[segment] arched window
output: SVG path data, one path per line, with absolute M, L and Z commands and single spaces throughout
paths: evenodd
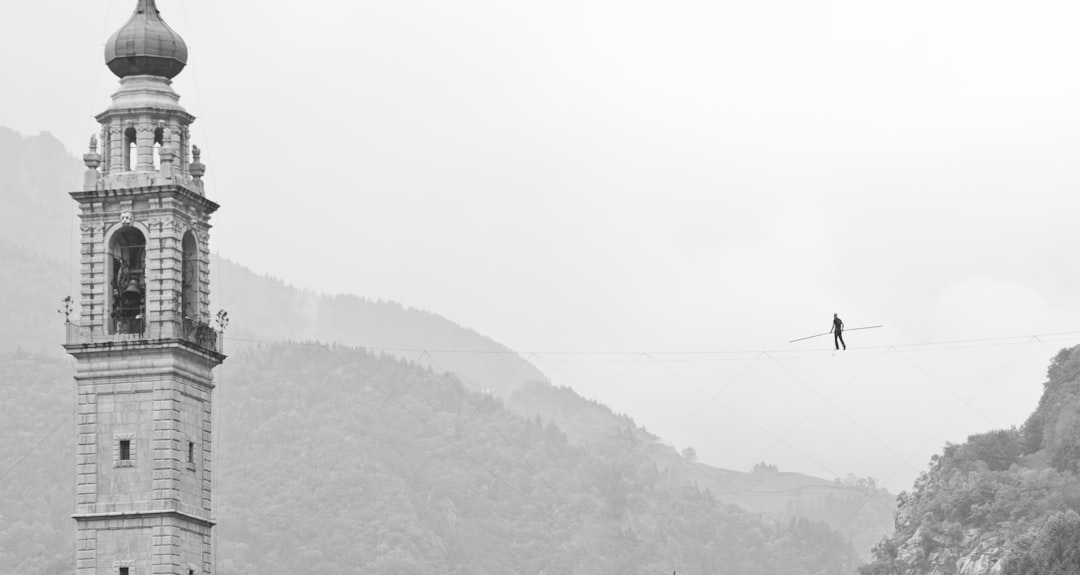
M 133 334 L 143 334 L 145 324 L 146 281 L 145 266 L 146 241 L 142 233 L 134 227 L 127 227 L 114 234 L 110 242 L 108 263 L 110 268 L 109 278 L 110 312 L 110 333 Z
M 160 170 L 161 162 L 160 152 L 164 144 L 164 132 L 163 128 L 159 127 L 154 132 L 153 163 L 154 170 Z
M 197 321 L 200 317 L 199 300 L 199 253 L 197 243 L 193 233 L 189 231 L 184 235 L 182 242 L 181 311 L 184 320 Z
M 124 133 L 124 159 L 123 164 L 125 170 L 131 171 L 135 170 L 138 156 L 137 147 L 137 135 L 134 127 L 128 127 Z

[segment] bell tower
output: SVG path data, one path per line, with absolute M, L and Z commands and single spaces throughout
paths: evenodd
M 78 320 L 67 325 L 66 350 L 77 359 L 76 374 L 76 575 L 205 575 L 214 573 L 212 542 L 212 369 L 223 361 L 220 333 L 209 324 L 209 219 L 219 206 L 205 196 L 200 150 L 190 142 L 189 127 L 195 118 L 181 107 L 170 82 L 187 64 L 187 48 L 182 38 L 162 20 L 154 0 L 137 0 L 134 14 L 106 43 L 105 63 L 121 81 L 110 106 L 96 117 L 101 126 L 84 157 L 87 170 L 82 190 L 70 194 L 80 205 L 81 271 Z

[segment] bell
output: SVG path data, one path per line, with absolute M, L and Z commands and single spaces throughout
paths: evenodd
M 120 297 L 122 304 L 126 307 L 130 307 L 138 304 L 142 296 L 137 280 L 131 279 L 120 293 Z

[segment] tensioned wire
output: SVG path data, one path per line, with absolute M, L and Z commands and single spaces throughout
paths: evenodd
M 718 477 L 708 474 L 700 467 L 694 465 L 694 470 L 702 474 L 708 479 L 740 501 L 749 508 L 770 519 L 777 525 L 783 525 L 781 519 L 766 511 L 751 502 L 740 492 L 724 482 Z M 840 565 L 846 570 L 854 572 L 855 571 L 840 558 L 829 554 L 813 543 L 807 540 L 797 533 L 793 531 L 791 534 L 812 548 L 817 552 Z M 724 385 L 721 391 L 732 385 L 737 381 L 765 354 L 762 352 L 750 362 Z M 668 450 L 662 449 L 660 445 L 653 443 L 646 446 L 656 451 L 661 455 L 668 459 L 672 459 L 671 454 Z M 725 406 L 753 425 L 763 429 L 767 433 L 771 433 L 765 427 L 761 426 L 752 420 L 725 403 Z M 662 367 L 668 368 L 646 353 L 642 353 L 637 359 L 647 359 Z M 676 455 L 673 460 L 674 460 L 685 466 L 689 464 L 685 459 Z M 605 389 L 626 370 L 624 369 L 604 385 Z M 576 388 L 580 385 L 572 379 L 562 374 L 563 378 L 571 382 Z M 688 383 L 692 385 L 700 391 L 707 394 L 688 379 L 682 378 Z M 684 425 L 700 413 L 700 409 L 682 424 Z M 716 394 L 708 394 L 710 397 L 710 401 L 717 401 Z M 573 411 L 575 413 L 586 406 L 581 405 Z M 568 414 L 559 422 L 568 418 L 573 414 Z M 828 470 L 828 468 L 818 463 L 822 468 Z M 803 456 L 814 460 L 804 453 L 803 452 Z M 791 446 L 794 450 L 799 451 L 796 447 Z M 869 497 L 865 493 L 863 497 Z
M 500 473 L 492 470 L 471 456 L 459 445 L 433 427 L 429 422 L 415 413 L 402 403 L 396 393 L 403 380 L 395 382 L 391 391 L 384 390 L 366 375 L 342 359 L 329 345 L 318 343 L 313 345 L 328 352 L 344 366 L 368 381 L 374 388 L 387 396 L 387 400 L 381 403 L 377 412 L 381 418 L 381 412 L 390 400 L 394 402 L 441 438 L 445 444 L 472 460 L 474 468 L 480 468 L 487 472 L 492 478 L 527 500 L 529 497 L 503 478 Z M 780 520 L 747 500 L 738 492 L 714 478 L 715 482 L 750 508 L 771 519 L 778 524 L 783 524 Z M 842 566 L 845 570 L 854 574 L 855 570 L 838 557 L 832 556 L 795 532 L 791 534 L 822 555 Z M 548 509 L 538 506 L 548 516 L 564 527 L 570 527 L 562 518 L 555 515 Z M 431 455 L 410 474 L 410 479 L 425 467 L 434 455 Z M 508 444 L 513 445 L 490 419 L 485 417 L 493 428 Z M 557 498 L 562 502 L 561 498 L 550 484 L 542 480 Z M 273 391 L 272 396 L 280 391 L 283 386 L 284 380 Z M 518 458 L 524 462 L 524 454 L 519 451 Z M 507 381 L 520 367 L 519 365 L 507 378 Z M 480 408 L 474 404 L 474 408 L 479 412 Z M 429 360 L 435 361 L 428 355 Z M 423 355 L 414 359 L 419 360 Z
M 68 297 L 72 297 L 77 275 L 81 275 L 81 236 L 76 242 L 76 231 L 79 227 L 76 221 L 77 208 L 73 207 L 69 210 L 69 247 L 67 273 L 69 281 Z M 77 388 L 72 386 L 72 404 L 70 413 L 46 434 L 9 468 L 0 478 L 0 482 L 18 468 L 28 458 L 40 448 L 42 444 L 68 421 L 77 422 L 78 394 Z M 101 127 L 97 122 L 94 108 L 98 95 L 98 90 L 104 66 L 96 66 L 92 89 L 87 91 L 88 97 L 85 115 L 86 126 L 90 134 L 95 135 L 101 131 Z M 102 12 L 102 21 L 100 38 L 107 39 L 113 6 L 115 0 L 109 0 Z M 77 492 L 78 464 L 78 456 L 71 459 L 72 476 L 71 491 L 73 501 Z M 81 301 L 76 292 L 71 304 L 71 312 L 64 310 L 66 322 L 70 321 L 70 313 L 81 314 Z M 78 549 L 75 524 L 71 523 L 68 530 L 73 544 L 73 555 L 77 555 Z M 74 372 L 77 361 L 71 356 L 70 361 Z M 102 148 L 102 156 L 108 155 L 109 150 Z M 106 142 L 102 141 L 98 144 L 104 148 Z M 79 292 L 81 292 L 81 278 L 79 280 Z
M 841 351 L 814 349 L 785 349 L 763 348 L 699 350 L 568 350 L 480 349 L 384 346 L 369 344 L 350 344 L 350 346 L 373 351 L 442 354 L 544 356 L 574 358 L 585 358 L 591 361 L 625 361 L 626 356 L 638 356 L 644 354 L 652 356 L 664 356 L 666 361 L 723 361 L 729 359 L 735 361 L 750 359 L 763 352 L 772 356 L 797 358 L 863 355 L 886 352 L 890 350 L 907 351 L 965 349 L 1022 343 L 1034 337 L 1044 342 L 1063 341 L 1074 341 L 1080 337 L 1080 330 L 1043 333 L 1030 333 L 1009 336 L 932 341 L 869 346 Z M 226 337 L 229 341 L 256 343 L 315 345 L 306 342 L 250 337 Z M 750 356 L 729 358 L 724 356 Z
M 502 351 L 470 350 L 441 350 L 389 348 L 376 348 L 368 347 L 367 349 L 386 351 L 418 351 L 423 353 L 434 363 L 434 358 L 429 354 L 434 353 L 448 353 L 461 354 L 465 353 L 480 354 L 494 353 L 499 354 L 517 354 L 523 363 L 525 361 L 523 355 L 531 356 L 542 362 L 541 356 L 572 356 L 576 358 L 572 361 L 614 361 L 625 362 L 627 359 L 601 359 L 601 356 L 631 356 L 631 361 L 647 358 L 660 365 L 670 370 L 666 364 L 670 362 L 701 361 L 746 361 L 741 358 L 721 357 L 707 357 L 711 356 L 727 356 L 741 354 L 756 354 L 750 361 L 747 368 L 755 363 L 763 356 L 780 365 L 775 356 L 790 356 L 795 359 L 811 357 L 823 357 L 827 355 L 815 350 L 761 350 L 757 351 L 743 350 L 695 351 L 683 351 L 617 352 L 545 351 L 535 351 L 523 352 L 510 350 Z M 884 346 L 872 346 L 861 349 L 848 355 L 867 355 L 871 354 L 878 355 L 879 351 L 882 356 L 890 351 L 899 351 L 899 348 L 918 348 L 918 350 L 939 349 L 965 349 L 975 347 L 985 347 L 991 345 L 1012 345 L 1016 343 L 1012 341 L 1020 337 L 1028 337 L 1037 339 L 1046 346 L 1046 341 L 1060 341 L 1052 338 L 1059 336 L 1076 334 L 1080 332 L 1062 332 L 1053 334 L 1045 334 L 1034 336 L 1014 336 L 1002 338 L 985 338 L 969 340 L 961 340 L 938 342 L 930 342 Z M 1 481 L 16 470 L 43 442 L 63 425 L 71 415 L 63 420 L 47 434 L 0 477 Z M 710 402 L 716 400 L 715 396 L 721 393 L 744 373 L 745 369 L 736 376 L 716 394 L 710 394 Z M 498 429 L 485 415 L 487 421 L 506 442 L 516 448 Z M 774 443 L 770 450 L 785 439 L 793 430 L 789 430 Z M 966 409 L 972 407 L 968 400 L 964 405 L 950 421 Z M 396 389 L 388 395 L 381 408 L 396 395 Z M 521 364 L 504 380 L 500 387 L 506 383 L 520 368 Z M 680 428 L 685 425 L 700 413 L 700 409 L 682 424 L 678 427 Z M 663 363 L 656 360 L 654 356 L 672 356 L 665 359 Z M 610 379 L 598 393 L 616 380 L 617 376 Z M 829 398 L 821 397 L 822 401 L 819 408 L 829 403 Z M 217 468 L 216 473 L 220 475 L 221 458 L 217 458 Z M 109 14 L 112 8 L 112 2 L 110 1 L 105 20 L 107 24 Z M 947 423 L 935 433 L 927 443 L 949 424 Z M 215 541 L 214 561 L 217 562 L 217 546 Z M 95 90 L 90 93 L 96 96 L 97 79 L 95 79 Z M 252 341 L 236 338 L 225 338 L 241 341 Z M 221 278 L 219 261 L 218 272 L 218 278 Z M 544 361 L 548 366 L 553 368 L 550 362 Z M 864 505 L 873 499 L 868 497 Z M 198 82 L 196 78 L 196 91 L 198 92 Z M 796 380 L 798 380 L 797 376 L 789 371 Z M 684 356 L 708 356 L 706 357 L 686 357 Z M 480 413 L 479 407 L 473 406 L 477 409 L 476 413 Z M 942 383 L 937 382 L 947 389 L 950 389 Z M 218 289 L 219 298 L 221 290 L 219 284 Z M 567 415 L 560 422 L 571 416 Z M 910 466 L 909 460 L 904 464 Z M 204 138 L 207 133 L 204 129 Z M 952 389 L 948 390 L 955 395 Z M 259 341 L 269 341 L 267 340 L 255 340 Z M 548 487 L 554 491 L 549 484 Z M 202 95 L 197 93 L 197 97 Z M 587 359 L 582 359 L 584 355 Z M 220 426 L 217 426 L 220 432 Z
M 783 522 L 772 514 L 764 510 L 747 500 L 743 494 L 721 481 L 719 477 L 705 473 L 703 469 L 695 466 L 695 470 L 705 475 L 707 479 L 716 484 L 724 490 L 730 493 L 741 502 L 748 507 L 769 518 L 777 524 L 782 525 Z M 846 570 L 851 570 L 851 567 L 845 564 L 841 558 L 834 556 L 829 556 L 829 554 L 804 538 L 796 532 L 792 532 L 793 535 L 811 547 L 822 555 L 839 564 Z M 710 401 L 719 401 L 716 394 L 709 394 L 694 384 L 688 379 L 676 373 L 668 367 L 662 364 L 647 354 L 642 354 L 641 358 L 648 359 L 664 367 L 690 384 L 700 391 L 710 396 Z M 757 360 L 766 355 L 764 352 L 755 358 L 729 381 L 723 388 L 724 389 L 735 383 L 738 379 L 742 377 Z M 767 428 L 759 424 L 724 402 L 720 402 L 726 407 L 753 425 L 774 436 Z M 824 469 L 837 476 L 838 474 L 795 447 L 789 444 L 782 438 L 778 438 L 778 442 L 783 442 Z M 866 500 L 863 504 L 864 505 L 869 501 L 874 501 L 892 512 L 892 508 L 877 500 L 869 494 L 860 492 Z M 658 452 L 666 458 L 671 459 L 671 454 L 664 450 Z M 702 411 L 700 409 L 682 424 L 684 425 Z M 675 457 L 681 464 L 686 465 L 689 463 L 680 457 Z M 578 384 L 563 374 L 561 374 L 563 378 L 578 386 Z M 659 449 L 658 445 L 653 444 L 649 446 L 655 449 Z M 610 380 L 605 386 L 610 385 Z M 585 406 L 579 406 L 579 410 Z
M 903 463 L 897 471 L 883 482 L 887 483 L 908 466 L 914 469 L 910 462 L 943 431 L 947 428 L 949 424 L 965 410 L 970 409 L 974 410 L 970 402 L 972 401 L 1009 366 L 1030 343 L 1037 340 L 1049 349 L 1050 348 L 1043 339 L 1037 336 L 1030 336 L 1026 341 L 1016 342 L 1011 342 L 1010 345 L 1023 344 L 1023 347 L 1010 357 L 1007 360 L 1004 365 L 995 372 L 973 395 L 966 400 L 958 396 L 963 406 L 936 431 L 927 440 L 911 457 L 905 457 L 897 453 L 893 450 L 885 443 L 875 437 L 866 429 L 853 420 L 848 419 L 861 430 L 880 444 L 884 446 L 895 455 L 900 458 Z M 783 436 L 777 437 L 768 430 L 757 424 L 749 418 L 735 409 L 725 405 L 727 407 L 742 418 L 776 437 L 776 442 L 765 451 L 763 455 L 768 453 L 777 445 L 782 443 L 808 459 L 827 471 L 839 477 L 835 471 L 831 471 L 828 467 L 817 461 L 804 452 L 786 442 L 785 438 L 802 424 L 801 422 L 790 429 Z M 836 528 L 837 531 L 844 529 L 857 518 L 862 509 L 872 501 L 875 503 L 892 511 L 892 508 L 887 506 L 873 495 L 876 495 L 871 492 L 861 492 L 864 499 L 862 504 L 853 512 L 849 518 Z M 703 468 L 695 465 L 693 468 L 705 477 L 734 494 L 736 493 L 726 485 L 716 476 L 706 473 Z M 677 376 L 703 393 L 709 396 L 711 401 L 717 400 L 716 394 L 710 394 L 699 387 L 687 378 L 671 370 Z M 839 412 L 847 417 L 842 410 L 831 404 L 831 398 L 839 394 L 840 389 L 828 398 L 819 396 L 822 400 L 815 412 L 826 404 L 830 405 Z M 922 366 L 917 366 L 919 370 L 928 378 L 932 381 L 946 388 L 952 395 L 958 395 L 950 389 L 932 376 Z M 876 364 L 877 359 L 864 368 L 853 378 L 842 387 L 846 387 L 867 372 L 869 368 Z M 767 353 L 762 352 L 763 355 L 769 356 L 770 359 L 778 364 L 794 378 L 805 385 L 798 376 L 781 364 L 779 364 L 778 360 Z M 703 410 L 699 409 L 676 428 L 678 429 L 685 425 Z M 895 351 L 900 355 L 907 356 L 891 346 L 883 352 Z M 731 382 L 724 386 L 723 390 L 742 375 L 740 371 Z M 690 463 L 676 456 L 675 460 L 681 460 L 682 465 L 688 465 Z M 671 459 L 671 455 L 662 449 L 661 454 Z M 978 413 L 985 419 L 993 425 L 995 424 L 987 418 L 984 414 Z M 762 513 L 776 520 L 776 518 L 767 513 Z M 1000 338 L 987 338 L 987 340 L 996 340 Z M 740 496 L 738 497 L 745 502 L 745 499 Z M 812 413 L 803 419 L 811 417 Z M 904 357 L 909 361 L 913 361 L 908 358 Z M 659 448 L 659 446 L 655 445 L 653 447 Z M 757 357 L 752 361 L 757 361 Z
M 977 339 L 959 340 L 944 342 L 933 342 L 913 344 L 906 346 L 915 349 L 926 349 L 932 345 L 943 346 L 939 349 L 955 349 L 955 347 L 949 347 L 957 343 L 972 344 L 984 344 L 982 345 L 965 345 L 964 348 L 977 347 L 982 347 L 986 345 L 1014 345 L 1017 343 L 1026 343 L 1024 342 L 1019 342 L 1013 341 L 1022 336 L 1010 336 L 1012 337 L 1000 338 L 985 338 Z M 1026 341 L 1029 345 L 1032 341 L 1038 341 L 1049 349 L 1048 341 L 1055 341 L 1058 335 L 1059 336 L 1076 333 L 1078 332 L 1059 332 L 1057 333 L 1031 336 L 1030 335 Z M 711 480 L 731 493 L 742 500 L 750 507 L 756 509 L 764 515 L 772 518 L 776 521 L 776 518 L 765 512 L 759 509 L 751 503 L 747 501 L 733 489 L 719 481 L 716 477 L 705 474 Z M 29 450 L 26 454 L 16 461 L 14 465 L 5 472 L 3 476 L 0 476 L 0 479 L 9 475 L 17 469 L 25 459 L 37 449 L 40 445 L 40 443 Z M 674 374 L 682 376 L 676 372 L 671 368 L 653 357 L 648 353 L 639 353 L 636 357 L 627 362 L 628 365 L 636 360 L 639 360 L 644 357 L 649 359 L 661 366 L 665 367 Z M 772 353 L 766 352 L 758 352 L 758 355 L 750 359 L 749 361 L 751 365 L 762 357 L 766 357 L 775 362 L 779 363 Z M 970 401 L 990 383 L 988 382 L 973 396 L 968 401 L 961 401 L 965 404 L 961 408 L 950 420 L 954 419 L 963 411 L 971 408 Z M 863 507 L 871 501 L 877 501 L 869 495 L 864 494 L 866 499 L 861 507 L 856 512 L 853 516 L 852 521 L 862 507 Z M 506 383 L 512 375 L 518 371 L 523 363 L 520 363 L 504 380 L 500 385 L 500 387 Z M 396 389 L 388 393 L 384 391 L 387 395 L 387 401 L 396 401 Z M 572 355 L 579 356 L 587 352 L 552 352 L 558 355 Z M 777 438 L 777 443 L 786 443 L 784 440 L 787 434 L 790 434 L 791 430 L 783 436 L 776 436 L 766 429 L 764 430 Z M 991 380 L 1008 366 L 1016 356 L 1015 354 L 995 375 L 991 377 Z M 891 351 L 900 351 L 896 349 L 899 346 L 889 346 L 882 351 L 882 355 Z M 541 361 L 540 355 L 544 355 L 544 352 L 528 352 L 528 354 Z M 425 355 L 431 360 L 435 361 L 428 350 L 421 350 L 421 355 L 417 359 Z M 928 439 L 927 444 L 947 426 L 949 422 L 946 422 L 946 424 Z M 314 344 L 331 352 L 337 358 L 337 354 L 327 346 L 323 344 Z M 933 381 L 942 385 L 939 381 L 932 377 L 925 369 L 921 369 L 925 375 Z M 653 352 L 658 355 L 665 354 L 674 354 L 689 353 L 687 352 Z M 442 438 L 450 445 L 460 450 L 460 447 L 455 444 L 447 438 Z M 905 466 L 910 466 L 910 458 L 905 458 L 904 463 L 901 467 L 902 470 Z M 495 479 L 499 479 L 499 475 L 486 468 L 484 469 L 493 475 L 491 476 Z M 605 385 L 605 387 L 615 381 L 618 376 L 611 378 Z M 736 377 L 726 385 L 730 385 L 741 376 L 742 372 L 739 373 Z M 694 414 L 686 421 L 679 426 L 685 425 L 689 420 L 694 418 L 700 410 Z M 683 378 L 688 383 L 701 390 L 697 385 L 687 379 Z M 828 398 L 822 397 L 823 401 L 819 408 L 828 402 Z M 869 366 L 863 369 L 856 377 L 857 378 L 869 368 Z M 519 362 L 524 362 L 526 359 L 519 354 Z M 49 434 L 50 435 L 56 431 L 60 426 L 56 426 Z M 744 415 L 743 418 L 760 427 L 761 427 L 748 418 L 747 419 Z M 799 379 L 794 373 L 787 370 L 794 378 Z M 506 351 L 505 351 L 499 353 L 516 353 L 518 352 Z M 609 354 L 612 352 L 599 352 L 603 355 Z M 59 423 L 62 424 L 71 416 L 69 416 Z M 511 485 L 507 486 L 513 490 L 518 491 Z M 263 342 L 271 342 L 271 340 L 257 340 Z M 387 404 L 385 400 L 380 407 L 383 407 Z M 348 366 L 359 374 L 360 372 L 354 368 Z M 274 341 L 274 343 L 291 343 L 289 342 L 282 342 Z M 725 352 L 705 352 L 708 353 L 727 353 Z M 470 353 L 475 350 L 466 350 Z M 827 467 L 822 466 L 822 468 L 828 470 Z M 688 352 L 691 353 L 703 353 L 701 352 Z M 343 364 L 348 365 L 346 362 L 342 361 Z M 421 466 L 421 467 L 427 463 L 425 461 Z M 717 394 L 708 394 L 712 396 Z M 794 449 L 794 446 L 788 446 Z M 232 338 L 235 339 L 243 339 L 241 338 Z M 301 344 L 304 345 L 312 345 L 310 344 Z M 445 353 L 446 349 L 441 352 Z M 248 342 L 252 340 L 244 340 Z M 414 418 L 417 415 L 413 414 Z M 417 472 L 420 471 L 418 467 Z M 549 362 L 543 362 L 550 364 Z M 822 465 L 819 462 L 818 465 Z M 525 495 L 518 493 L 523 496 Z M 671 360 L 666 360 L 665 362 Z M 775 443 L 773 447 L 775 447 Z M 919 451 L 921 451 L 921 447 Z
M 792 450 L 832 475 L 839 478 L 840 474 L 814 457 L 786 440 L 791 430 L 783 435 L 779 435 L 733 406 L 719 398 L 719 393 L 710 393 L 704 389 L 691 379 L 658 361 L 652 360 L 666 369 L 678 379 L 684 382 L 709 398 L 707 403 L 716 402 L 729 411 L 774 439 L 774 445 L 781 444 Z M 833 406 L 854 425 L 869 437 L 902 460 L 904 457 L 895 452 L 887 443 L 882 441 L 839 409 Z M 704 410 L 702 406 L 682 423 L 677 427 L 680 429 L 692 421 Z M 809 387 L 805 382 L 798 380 L 803 385 Z M 762 456 L 758 456 L 754 460 L 758 460 Z M 766 452 L 771 451 L 771 446 Z M 816 394 L 816 390 L 810 389 Z M 821 403 L 827 403 L 827 399 Z M 669 436 L 675 433 L 671 432 Z
M 531 499 L 511 483 L 503 479 L 500 473 L 493 471 L 471 456 L 460 446 L 431 425 L 428 421 L 416 414 L 396 398 L 392 399 L 404 410 L 443 439 L 445 444 L 472 460 L 474 466 L 482 469 L 491 475 L 492 479 L 500 482 L 526 500 Z M 831 555 L 793 530 L 790 534 L 823 556 L 838 564 L 853 575 L 857 575 L 856 569 L 848 565 L 841 558 Z M 737 491 L 713 478 L 716 483 L 750 508 L 771 519 L 777 524 L 783 524 L 780 520 L 758 506 L 749 501 Z M 315 345 L 330 352 L 334 356 L 346 367 L 368 380 L 372 387 L 387 394 L 367 376 L 340 358 L 329 346 L 320 343 Z M 569 526 L 565 521 L 543 506 L 536 506 L 552 519 L 564 527 Z M 519 454 L 519 458 L 524 462 L 524 454 Z M 555 494 L 554 488 L 548 485 Z M 422 465 L 426 464 L 430 457 Z M 418 470 L 413 473 L 414 477 Z
M 1039 338 L 1033 336 L 996 371 L 965 401 L 963 406 L 950 417 L 918 448 L 904 462 L 898 470 L 882 481 L 883 485 L 895 478 L 906 466 L 910 466 L 911 461 L 926 448 L 965 410 L 969 408 L 971 402 L 1002 373 L 1006 370 L 1033 341 L 1039 341 L 1045 345 Z M 856 519 L 859 513 L 866 505 L 866 501 L 854 511 L 844 525 L 848 525 Z
M 955 349 L 955 344 L 964 344 L 964 348 L 979 347 L 973 344 L 990 345 L 1013 345 L 1024 342 L 1015 339 L 1026 336 L 1011 336 L 1006 337 L 957 340 L 942 342 L 933 342 L 909 344 L 905 346 L 878 346 L 879 352 L 869 352 L 871 353 L 884 354 L 893 351 L 901 355 L 899 348 L 907 347 L 913 350 L 925 350 L 932 349 L 932 346 L 940 346 L 944 349 Z M 831 404 L 831 399 L 837 395 L 842 389 L 827 398 L 819 394 L 788 368 L 778 361 L 776 357 L 777 353 L 762 351 L 751 360 L 751 364 L 755 362 L 763 355 L 785 370 L 794 379 L 817 395 L 822 400 L 817 409 Z M 666 360 L 662 362 L 646 352 L 637 353 L 637 357 L 645 357 L 673 373 L 699 391 L 709 397 L 709 402 L 718 401 L 718 395 L 724 391 L 734 380 L 728 383 L 717 393 L 710 393 L 677 372 L 667 364 L 671 359 Z M 963 405 L 963 409 L 972 409 L 993 426 L 994 422 L 970 405 L 970 400 L 965 400 L 938 379 L 933 377 L 922 367 L 908 359 L 913 364 L 929 379 L 960 400 Z M 758 424 L 731 406 L 722 402 L 723 405 L 741 418 L 762 429 L 776 440 L 774 445 L 782 443 L 793 449 L 795 448 L 785 440 L 790 431 L 781 436 L 774 434 L 765 427 Z M 837 410 L 876 442 L 905 462 L 904 466 L 911 467 L 916 471 L 910 464 L 909 460 L 898 453 L 887 444 L 872 434 L 846 414 L 833 405 L 832 407 Z M 502 354 L 511 353 L 516 353 L 519 358 L 530 355 L 563 378 L 571 381 L 566 375 L 555 368 L 551 361 L 545 361 L 541 356 L 544 352 L 515 352 L 509 351 L 498 351 Z M 1037 339 L 1044 344 L 1053 337 L 1076 332 L 1060 332 L 1041 336 L 1027 336 L 1028 343 L 1033 339 Z M 677 428 L 681 428 L 687 424 L 703 410 L 703 405 Z M 588 352 L 552 352 L 559 355 L 571 354 L 577 358 Z M 434 361 L 431 355 L 432 350 L 422 350 L 421 353 L 425 354 Z M 836 473 L 817 461 L 816 464 L 836 475 Z M 675 354 L 688 353 L 686 352 L 656 352 L 656 356 L 662 353 Z M 476 350 L 462 350 L 466 353 L 474 353 Z M 447 353 L 447 350 L 440 350 L 433 353 Z M 613 352 L 598 352 L 603 355 L 608 355 Z M 391 351 L 388 347 L 382 351 Z M 578 385 L 578 389 L 586 389 Z M 725 352 L 711 352 L 715 353 L 727 353 Z M 803 457 L 808 457 L 804 452 Z M 735 379 L 739 378 L 738 374 Z
M 993 426 L 997 426 L 992 420 L 971 405 L 971 401 L 976 397 L 978 393 L 967 399 L 962 398 L 951 388 L 933 376 L 923 367 L 917 364 L 907 356 L 910 351 L 926 351 L 932 349 L 964 349 L 981 346 L 974 344 L 991 345 L 1008 345 L 1027 344 L 1034 340 L 1038 340 L 1049 349 L 1046 343 L 1053 336 L 1059 336 L 1076 332 L 1060 332 L 1044 336 L 1015 336 L 1000 338 L 986 338 L 920 343 L 897 346 L 877 346 L 882 352 L 867 352 L 879 356 L 878 359 L 891 351 L 895 352 L 917 368 L 924 376 L 944 389 L 961 402 L 962 407 L 945 425 L 931 436 L 923 447 L 916 451 L 916 455 L 960 414 L 966 409 L 972 410 Z M 896 452 L 885 442 L 875 436 L 833 404 L 831 400 L 837 396 L 845 388 L 869 370 L 878 361 L 875 360 L 829 397 L 822 396 L 804 382 L 795 373 L 779 362 L 774 352 L 766 352 L 762 351 L 750 361 L 751 365 L 763 356 L 777 364 L 793 378 L 819 396 L 821 401 L 815 410 L 781 436 L 777 436 L 763 426 L 758 424 L 744 414 L 723 402 L 724 406 L 740 417 L 773 436 L 775 440 L 772 446 L 766 450 L 766 454 L 778 445 L 783 444 L 799 453 L 830 473 L 839 477 L 837 473 L 787 442 L 786 438 L 806 420 L 823 407 L 829 405 L 842 414 L 854 425 L 896 456 L 899 460 L 903 462 L 900 469 L 886 480 L 886 483 L 907 466 L 918 472 L 911 464 L 913 457 L 906 457 Z M 737 380 L 749 366 L 746 367 L 716 393 L 709 393 L 666 364 L 669 360 L 661 362 L 647 353 L 642 354 L 663 367 L 708 397 L 709 401 L 701 406 L 677 427 L 676 431 L 686 425 L 704 410 L 705 405 L 715 401 L 719 401 L 718 396 L 728 387 Z M 995 375 L 991 377 L 991 381 L 1015 359 L 1015 354 L 1006 363 Z M 572 383 L 576 383 L 564 374 L 553 369 L 560 377 Z M 870 501 L 881 503 L 867 494 L 863 507 Z M 550 368 L 555 367 L 548 361 L 542 361 Z M 533 356 L 540 360 L 536 352 L 530 352 Z M 903 354 L 899 348 L 909 348 Z M 574 355 L 580 355 L 584 352 L 573 352 Z M 676 354 L 685 352 L 667 352 Z M 979 389 L 984 389 L 988 383 Z M 1016 341 L 1025 337 L 1025 340 Z M 799 359 L 807 357 L 802 355 Z M 606 354 L 611 352 L 602 352 Z

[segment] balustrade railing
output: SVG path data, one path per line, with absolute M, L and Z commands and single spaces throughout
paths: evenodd
M 209 324 L 185 317 L 182 321 L 145 322 L 141 319 L 124 320 L 118 321 L 114 329 L 116 333 L 107 333 L 100 327 L 94 328 L 73 323 L 66 323 L 66 340 L 69 345 L 136 342 L 175 339 L 183 340 L 213 352 L 222 353 L 222 335 Z

